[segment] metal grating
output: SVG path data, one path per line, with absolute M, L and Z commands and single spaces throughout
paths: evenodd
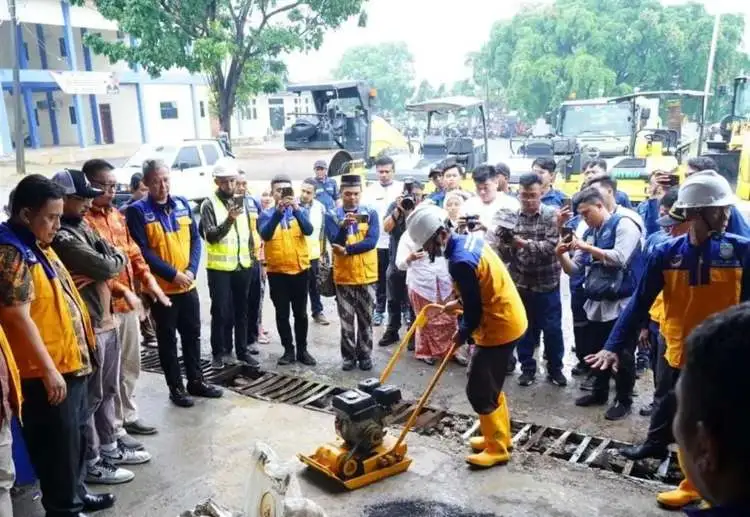
M 674 452 L 661 460 L 630 461 L 618 454 L 616 450 L 630 444 L 603 437 L 590 436 L 580 432 L 513 420 L 510 425 L 513 435 L 512 441 L 516 450 L 548 456 L 572 464 L 613 472 L 641 482 L 652 482 L 677 486 L 682 477 Z M 240 394 L 265 401 L 290 404 L 312 410 L 332 413 L 331 401 L 333 397 L 349 389 L 330 385 L 316 381 L 278 373 L 255 370 L 243 365 L 237 365 L 222 369 L 214 369 L 208 360 L 201 359 L 201 368 L 207 381 L 223 385 Z M 478 428 L 475 416 L 458 413 L 436 408 L 424 407 L 416 421 L 413 430 L 424 435 L 440 434 L 464 443 L 470 436 L 478 435 Z M 416 401 L 402 401 L 394 407 L 388 421 L 389 425 L 395 426 L 404 425 L 416 405 Z M 153 349 L 143 349 L 141 356 L 143 370 L 162 374 L 157 351 Z M 445 427 L 458 430 L 466 428 L 463 432 L 443 434 Z M 181 357 L 180 366 L 184 368 Z

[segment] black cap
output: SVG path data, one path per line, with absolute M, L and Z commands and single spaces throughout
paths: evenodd
M 78 196 L 84 198 L 92 199 L 104 195 L 104 190 L 93 188 L 82 171 L 73 169 L 65 169 L 54 174 L 51 180 L 62 187 L 66 196 Z
M 341 175 L 341 187 L 354 187 L 361 186 L 362 182 L 361 176 L 357 174 L 350 174 L 346 175 Z
M 328 166 L 325 160 L 316 160 L 314 164 L 314 169 L 323 168 L 321 169 L 326 169 L 329 167 Z

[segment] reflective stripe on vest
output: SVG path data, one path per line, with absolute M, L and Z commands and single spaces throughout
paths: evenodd
M 252 264 L 252 254 L 249 246 L 250 230 L 247 217 L 240 216 L 236 218 L 229 232 L 217 243 L 207 243 L 207 269 L 222 271 L 235 271 L 240 264 L 243 268 L 249 268 Z M 228 218 L 228 211 L 224 204 L 214 193 L 210 198 L 218 225 Z

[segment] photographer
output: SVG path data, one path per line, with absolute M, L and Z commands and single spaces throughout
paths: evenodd
M 412 178 L 405 178 L 404 183 L 404 192 L 388 208 L 383 230 L 390 235 L 389 256 L 389 263 L 387 273 L 387 292 L 388 324 L 378 346 L 389 346 L 399 342 L 399 331 L 403 314 L 405 322 L 408 326 L 410 318 L 405 317 L 409 315 L 413 321 L 413 312 L 409 303 L 406 281 L 406 273 L 396 266 L 396 255 L 399 242 L 406 229 L 406 219 L 423 199 L 423 185 Z M 410 348 L 414 346 L 412 341 Z
M 248 217 L 244 213 L 244 196 L 236 197 L 236 182 L 240 174 L 234 160 L 224 159 L 218 161 L 214 167 L 213 174 L 217 190 L 201 204 L 199 230 L 207 245 L 207 274 L 211 303 L 211 344 L 214 367 L 220 368 L 234 362 L 232 355 L 232 341 L 236 352 L 236 359 L 256 367 L 260 364 L 250 355 L 247 332 L 248 306 L 247 300 L 252 277 L 254 257 L 254 245 Z
M 501 222 L 497 230 L 501 254 L 508 262 L 510 272 L 523 302 L 529 323 L 527 331 L 519 341 L 517 351 L 522 371 L 518 381 L 521 386 L 529 386 L 535 382 L 537 365 L 533 355 L 543 332 L 545 350 L 544 355 L 547 360 L 547 380 L 558 386 L 567 386 L 567 380 L 562 372 L 564 351 L 562 329 L 562 312 L 560 292 L 560 265 L 556 259 L 555 250 L 558 240 L 558 232 L 555 207 L 542 203 L 544 180 L 536 172 L 522 175 L 519 182 L 519 198 L 521 202 L 521 209 L 514 228 L 510 230 Z

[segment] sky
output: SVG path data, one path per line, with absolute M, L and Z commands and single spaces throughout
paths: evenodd
M 391 41 L 405 41 L 414 55 L 417 83 L 424 79 L 435 85 L 442 83 L 451 84 L 455 81 L 470 77 L 471 71 L 464 64 L 468 53 L 479 49 L 488 38 L 494 21 L 511 18 L 518 10 L 525 0 L 473 0 L 449 1 L 429 0 L 369 0 L 367 4 L 368 19 L 367 28 L 358 28 L 356 20 L 352 20 L 334 31 L 329 31 L 320 50 L 307 54 L 296 54 L 286 58 L 291 82 L 321 81 L 331 79 L 331 72 L 336 66 L 346 48 L 362 44 L 374 44 Z M 710 12 L 744 12 L 748 21 L 748 30 L 746 39 L 750 42 L 750 0 L 701 0 Z M 684 3 L 685 0 L 661 0 L 666 5 Z

